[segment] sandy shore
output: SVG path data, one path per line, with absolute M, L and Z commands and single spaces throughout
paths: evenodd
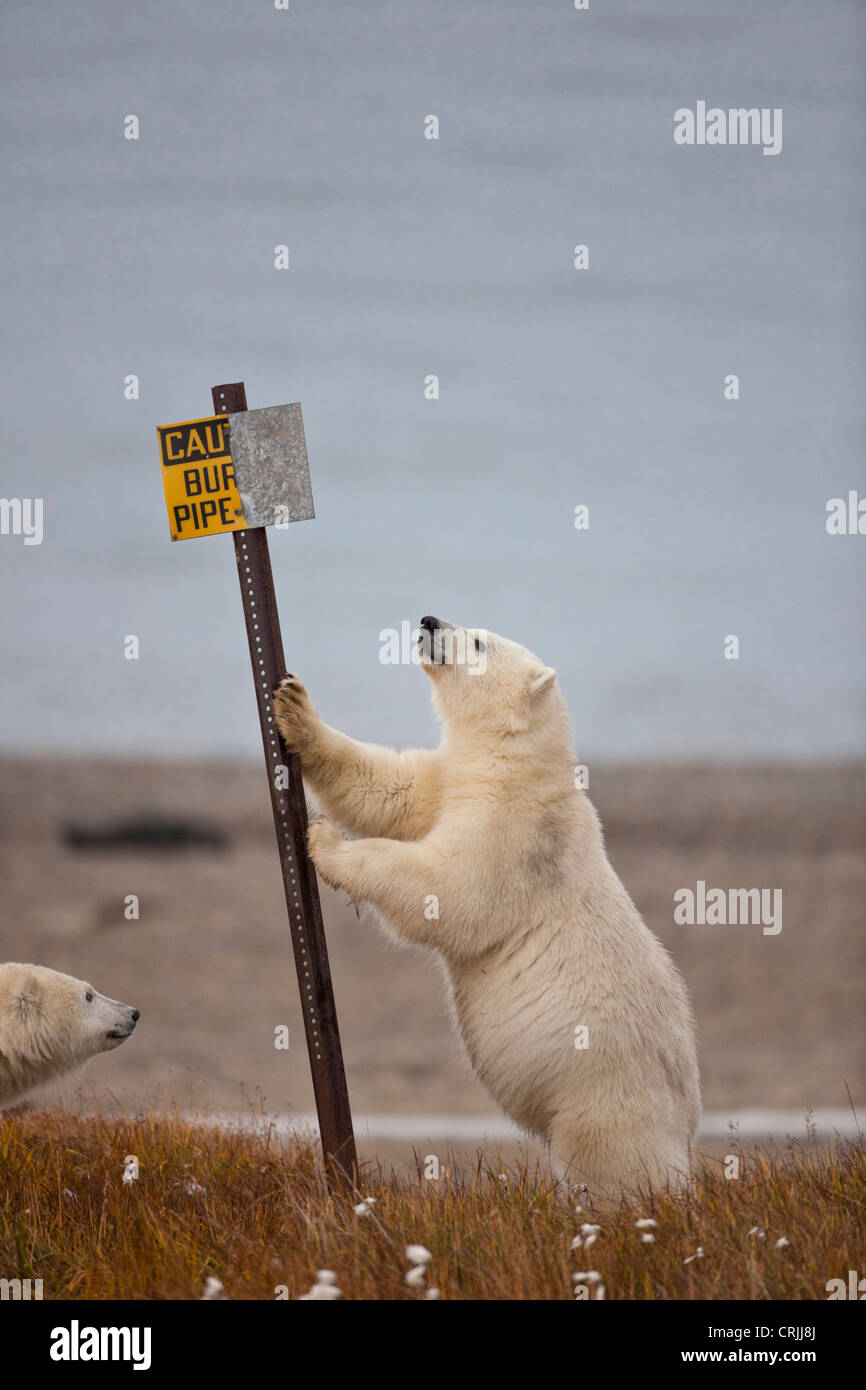
M 262 767 L 154 763 L 7 759 L 0 763 L 0 849 L 4 904 L 0 959 L 33 960 L 92 980 L 100 990 L 139 1006 L 143 1018 L 132 1041 L 91 1065 L 76 1103 L 139 1108 L 153 1104 L 235 1111 L 265 1104 L 270 1111 L 313 1111 L 293 962 Z M 866 1064 L 862 1042 L 866 979 L 864 968 L 864 769 L 860 766 L 738 768 L 593 766 L 590 792 L 602 816 L 611 859 L 647 920 L 675 956 L 691 991 L 698 1020 L 705 1109 L 712 1112 L 847 1106 L 846 1082 L 855 1100 L 866 1102 Z M 359 920 L 339 896 L 324 887 L 323 902 L 353 1108 L 361 1114 L 499 1115 L 461 1060 L 435 962 L 387 943 L 372 919 Z M 106 822 L 141 813 L 158 813 L 205 823 L 225 833 L 226 847 L 162 851 L 73 850 L 63 842 L 62 827 L 71 821 Z M 673 894 L 702 880 L 713 887 L 776 888 L 783 891 L 783 931 L 766 936 L 759 926 L 677 926 L 673 920 Z M 275 1051 L 273 1029 L 289 1025 L 291 1050 Z M 140 920 L 125 920 L 124 900 L 133 893 L 140 899 Z

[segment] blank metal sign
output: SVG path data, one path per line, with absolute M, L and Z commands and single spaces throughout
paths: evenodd
M 315 518 L 308 461 L 300 403 L 252 410 L 228 415 L 229 442 L 236 483 L 244 515 L 249 526 L 265 526 Z

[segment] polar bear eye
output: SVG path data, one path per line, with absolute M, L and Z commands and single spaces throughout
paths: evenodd
M 92 991 L 88 990 L 85 996 L 87 1002 L 92 1002 L 94 997 Z

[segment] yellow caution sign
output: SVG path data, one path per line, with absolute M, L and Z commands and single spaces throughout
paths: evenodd
M 229 443 L 228 417 L 224 415 L 176 423 L 157 428 L 162 466 L 163 482 L 172 541 L 246 529 L 247 525 L 236 483 Z

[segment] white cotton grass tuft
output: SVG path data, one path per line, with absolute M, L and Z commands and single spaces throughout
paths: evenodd
M 122 1182 L 128 1186 L 139 1179 L 139 1164 L 136 1155 L 127 1155 L 124 1159 L 124 1166 L 122 1176 Z
M 427 1269 L 433 1258 L 431 1252 L 423 1245 L 411 1243 L 405 1247 L 405 1258 L 412 1266 L 405 1276 L 405 1282 L 411 1288 L 420 1290 L 425 1288 L 424 1298 L 437 1299 L 441 1296 L 438 1289 L 425 1289 Z
M 337 1276 L 335 1272 L 328 1269 L 324 1269 L 316 1271 L 316 1280 L 307 1294 L 301 1295 L 297 1301 L 334 1301 L 342 1298 L 342 1293 L 337 1284 Z
M 651 1218 L 640 1218 L 635 1223 L 635 1227 L 640 1231 L 648 1230 L 653 1230 L 657 1228 L 657 1222 Z
M 369 1215 L 372 1211 L 372 1207 L 376 1204 L 377 1199 L 373 1197 L 367 1196 L 359 1203 L 353 1207 L 354 1212 L 357 1216 L 361 1217 Z
M 644 1232 L 641 1236 L 641 1242 L 645 1244 L 654 1244 L 656 1239 L 654 1235 L 648 1232 Z
M 206 1276 L 204 1284 L 204 1289 L 199 1301 L 224 1301 L 229 1299 L 221 1280 L 214 1276 Z
M 588 1250 L 595 1242 L 601 1232 L 601 1227 L 595 1224 L 589 1223 L 583 1223 L 581 1226 L 581 1234 L 573 1238 L 570 1249 L 574 1250 L 581 1249 Z
M 786 1247 L 790 1246 L 790 1242 L 787 1237 L 782 1236 L 775 1243 L 775 1249 L 782 1249 Z
M 184 1189 L 187 1195 L 194 1196 L 206 1195 L 206 1188 L 193 1177 L 189 1177 L 184 1184 Z
M 429 1265 L 432 1260 L 432 1255 L 430 1251 L 423 1246 L 418 1244 L 409 1244 L 405 1250 L 405 1257 L 408 1262 L 413 1265 Z
M 684 1264 L 688 1265 L 695 1260 L 699 1260 L 704 1258 L 704 1251 L 702 1246 L 698 1246 L 695 1253 L 684 1260 Z
M 766 1237 L 766 1231 L 757 1226 L 755 1226 L 749 1230 L 748 1235 L 750 1237 L 755 1237 L 760 1240 L 764 1240 Z
M 584 1272 L 577 1272 L 572 1275 L 572 1279 L 575 1284 L 581 1283 L 592 1284 L 600 1284 L 602 1280 L 602 1275 L 597 1271 L 591 1270 Z
M 342 1298 L 342 1294 L 338 1287 L 327 1284 L 314 1283 L 307 1294 L 301 1295 L 297 1301 L 334 1301 Z

